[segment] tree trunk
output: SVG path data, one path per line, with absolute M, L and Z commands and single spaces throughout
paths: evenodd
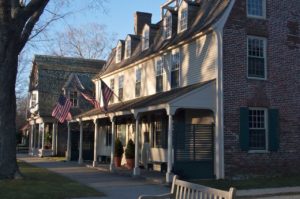
M 18 173 L 18 167 L 16 161 L 16 127 L 15 123 L 16 111 L 16 104 L 15 87 L 17 70 L 18 60 L 18 53 L 17 46 L 15 42 L 15 38 L 11 31 L 2 27 L 0 29 L 0 179 L 10 179 L 15 178 L 16 173 Z

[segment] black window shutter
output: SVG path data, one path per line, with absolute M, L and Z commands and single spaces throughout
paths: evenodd
M 247 107 L 241 107 L 240 110 L 240 146 L 242 151 L 248 151 L 249 147 L 249 117 L 248 119 L 249 112 Z
M 279 113 L 278 109 L 269 109 L 268 112 L 268 133 L 269 147 L 269 151 L 277 151 L 279 147 Z

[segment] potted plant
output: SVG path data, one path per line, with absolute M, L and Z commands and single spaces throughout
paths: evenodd
M 134 168 L 135 156 L 135 145 L 133 141 L 131 140 L 133 139 L 130 139 L 127 144 L 126 150 L 125 151 L 126 165 L 128 169 L 132 169 Z
M 114 154 L 114 163 L 116 167 L 120 167 L 121 165 L 122 156 L 124 152 L 123 145 L 119 138 L 118 137 L 115 141 Z

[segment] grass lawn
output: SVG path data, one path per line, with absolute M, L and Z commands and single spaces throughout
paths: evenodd
M 78 197 L 91 197 L 102 196 L 105 195 L 91 188 L 81 184 L 59 175 L 42 168 L 35 167 L 25 163 L 19 161 L 19 167 L 21 171 L 25 178 L 21 180 L 10 180 L 0 181 L 0 198 L 3 199 L 62 199 Z
M 244 180 L 197 180 L 192 182 L 199 184 L 216 188 L 220 189 L 227 190 L 231 187 L 234 187 L 238 189 L 245 189 L 266 188 L 285 187 L 300 186 L 300 176 L 292 176 L 288 177 L 284 177 L 264 178 L 256 178 Z

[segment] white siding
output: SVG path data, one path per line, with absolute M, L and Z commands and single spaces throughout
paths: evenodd
M 180 52 L 181 67 L 180 72 L 180 86 L 185 86 L 209 80 L 216 78 L 217 50 L 217 42 L 215 33 L 210 33 L 210 34 L 197 39 L 189 43 L 184 45 L 179 48 Z M 110 79 L 115 78 L 115 92 L 118 96 L 118 78 L 120 75 L 124 75 L 124 82 L 123 101 L 131 100 L 135 98 L 135 71 L 137 67 L 142 67 L 141 97 L 150 95 L 155 94 L 156 90 L 155 59 L 160 56 L 164 57 L 164 61 L 168 63 L 169 67 L 171 66 L 171 50 L 162 54 L 139 65 L 134 66 L 115 74 L 103 78 L 104 82 L 108 85 L 110 85 Z M 163 87 L 164 91 L 170 90 L 170 68 L 164 67 L 164 83 Z M 115 96 L 114 103 L 118 102 Z M 99 87 L 101 84 L 95 84 Z

